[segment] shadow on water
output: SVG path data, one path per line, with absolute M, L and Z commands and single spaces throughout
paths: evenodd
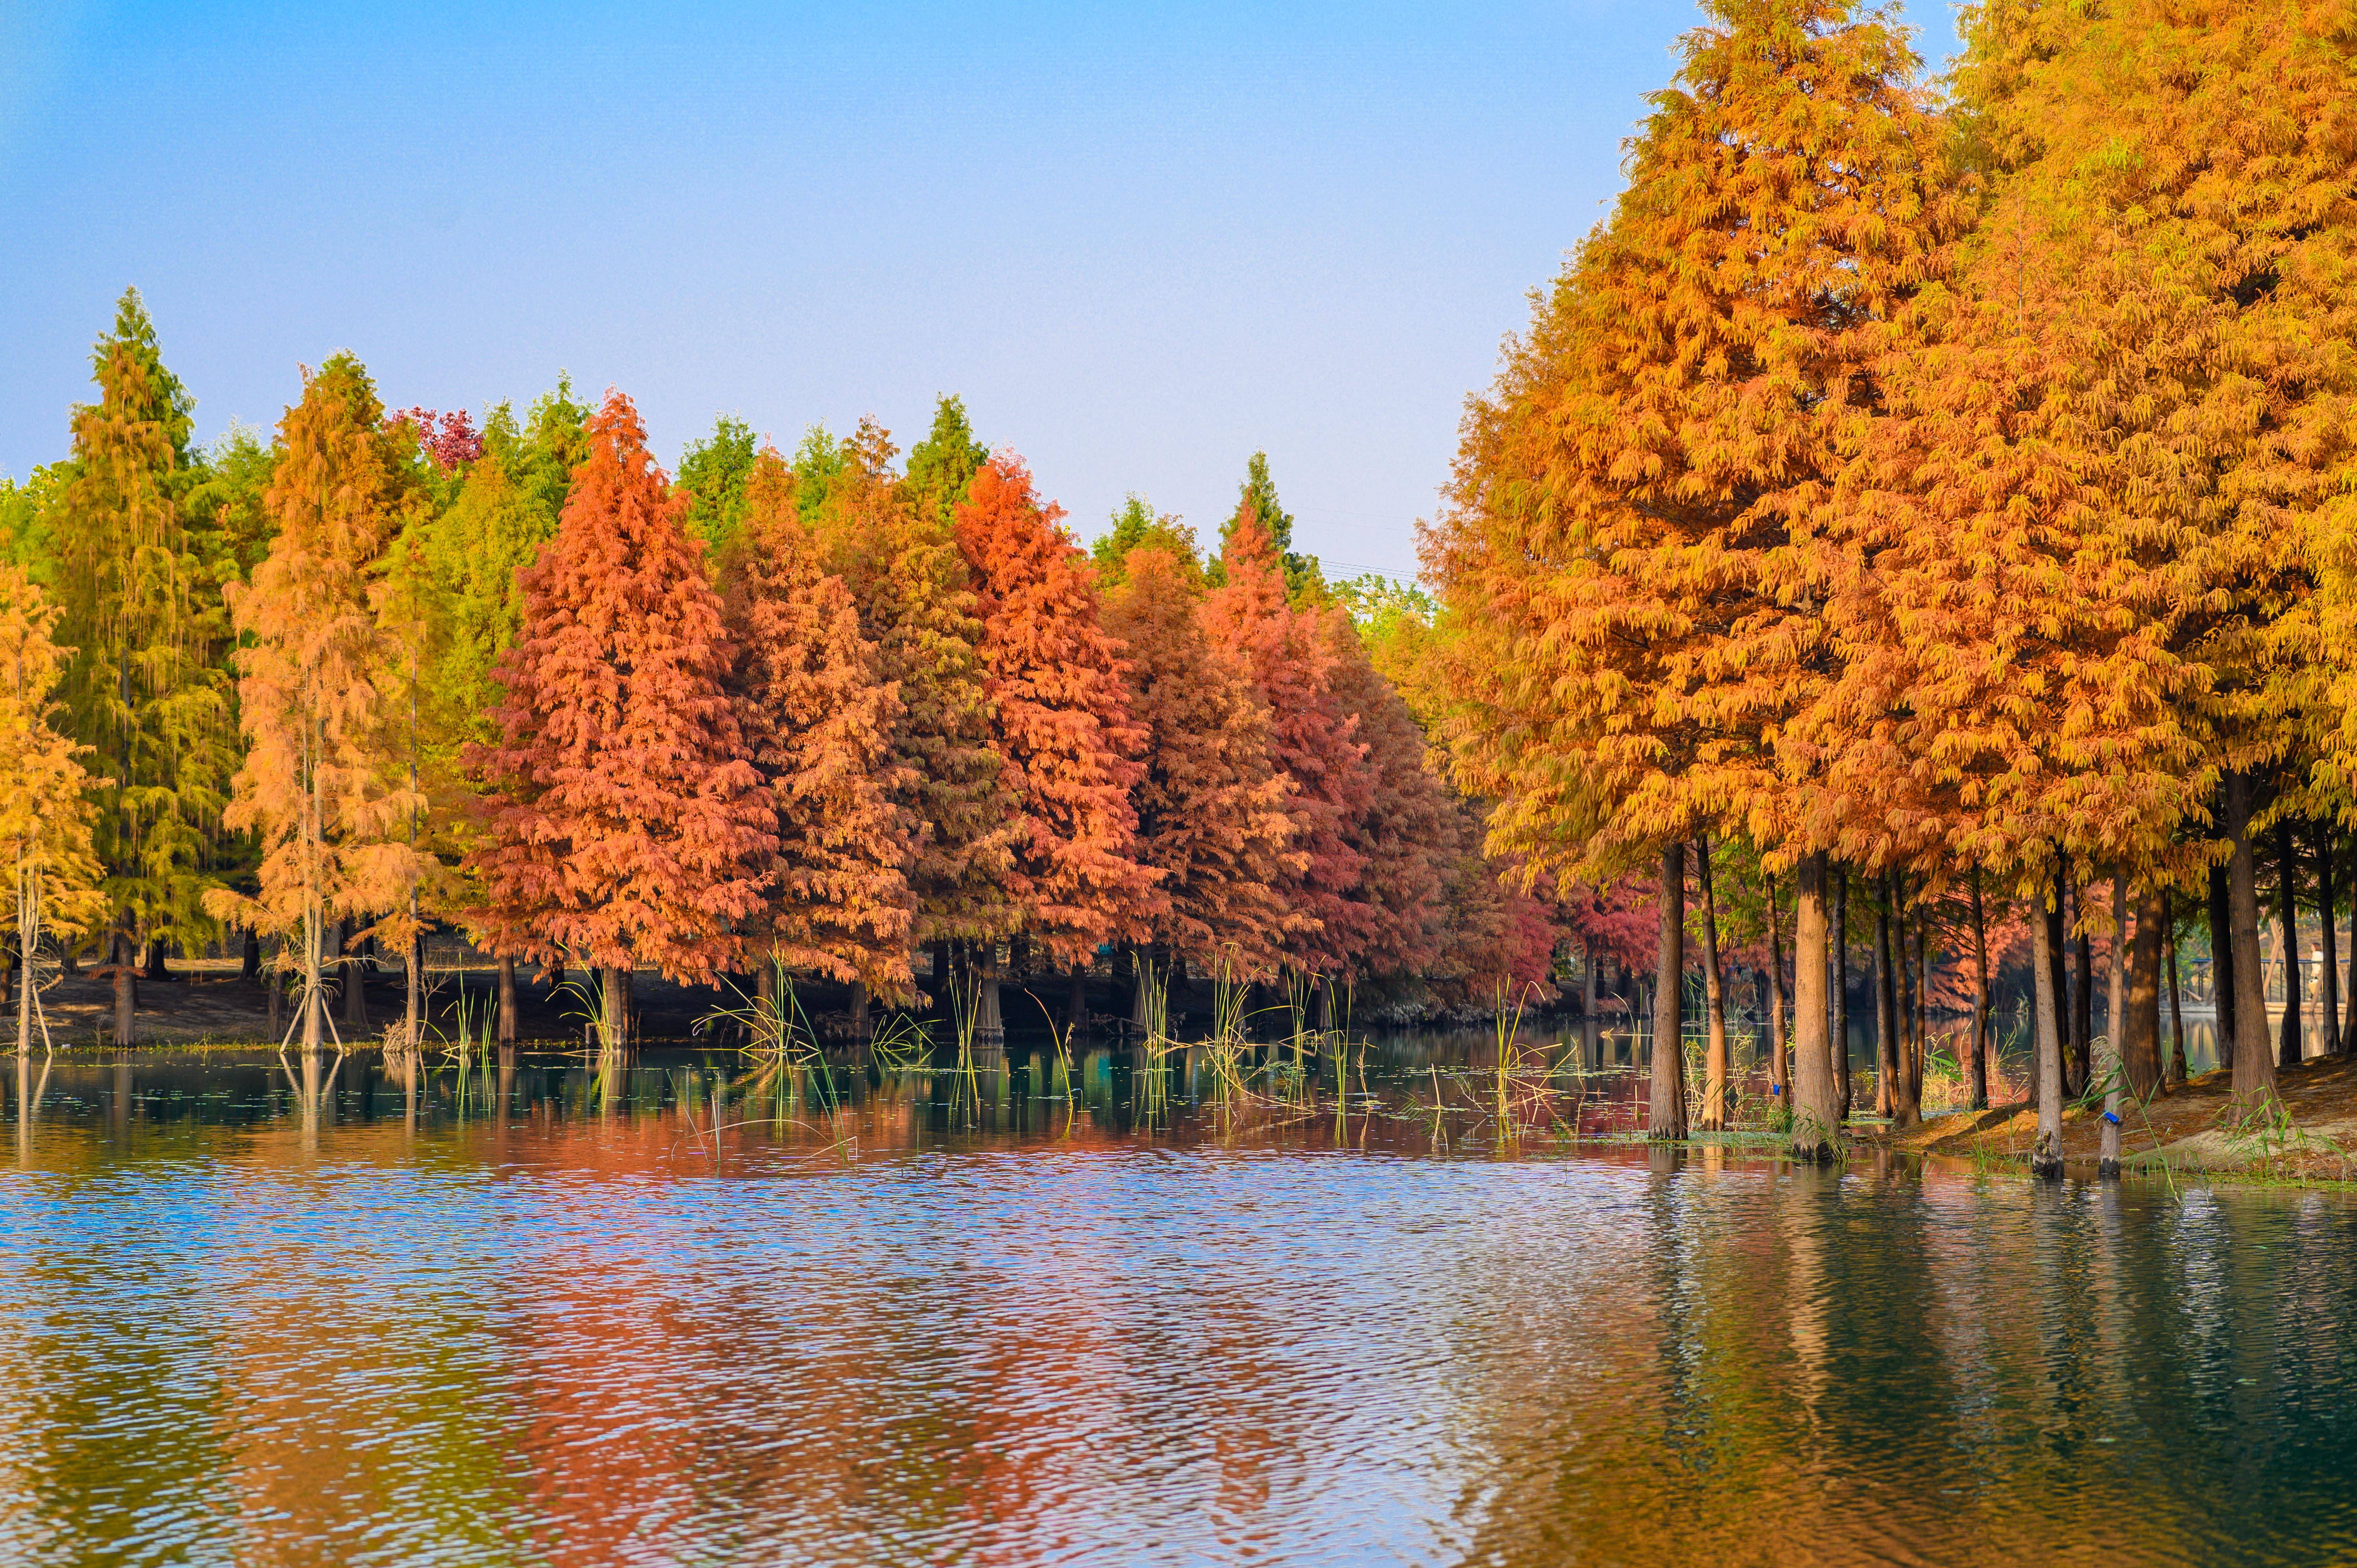
M 785 1072 L 725 1050 L 648 1051 L 620 1065 L 579 1056 L 36 1058 L 8 1075 L 14 1161 L 0 1183 L 0 1337 L 15 1374 L 0 1380 L 0 1561 L 232 1563 L 975 1562 L 1977 1563 L 2045 1555 L 2102 1533 L 2108 1556 L 2135 1563 L 2321 1562 L 2357 1553 L 2346 1473 L 2357 1460 L 2357 1208 L 2331 1195 L 2035 1185 L 1867 1155 L 1839 1170 L 1797 1168 L 1752 1149 L 1612 1141 L 1636 1104 L 1636 1075 L 1540 1058 L 1501 1123 L 1493 1041 L 1402 1038 L 1297 1069 L 1278 1047 L 1235 1064 L 1026 1048 L 909 1064 L 848 1050 Z

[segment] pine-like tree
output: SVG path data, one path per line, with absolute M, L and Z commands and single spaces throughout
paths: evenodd
M 264 501 L 276 523 L 270 552 L 249 583 L 230 589 L 234 622 L 248 644 L 239 654 L 239 715 L 250 749 L 236 777 L 228 822 L 256 833 L 262 850 L 255 897 L 216 890 L 207 899 L 216 916 L 294 939 L 293 963 L 302 981 L 299 1021 L 306 1050 L 323 1043 L 322 966 L 328 923 L 404 912 L 432 867 L 409 842 L 409 825 L 423 806 L 391 746 L 400 716 L 386 702 L 404 652 L 381 622 L 381 564 L 414 497 L 401 437 L 386 429 L 374 387 L 358 361 L 339 353 L 306 377 L 304 396 L 279 424 L 280 459 Z
M 775 850 L 760 909 L 747 924 L 748 940 L 767 961 L 888 993 L 907 990 L 913 904 L 905 872 L 914 850 L 913 826 L 893 801 L 907 789 L 891 763 L 892 741 L 901 715 L 898 690 L 877 678 L 878 650 L 861 635 L 857 612 L 842 581 L 823 572 L 796 508 L 794 477 L 774 452 L 763 452 L 748 474 L 741 523 L 721 565 L 724 615 L 737 654 L 732 683 L 740 728 L 774 812 Z
M 1143 932 L 1155 904 L 1155 875 L 1136 861 L 1136 815 L 1129 793 L 1140 779 L 1146 733 L 1130 714 L 1120 643 L 1103 630 L 1085 557 L 1061 528 L 1062 509 L 1036 499 L 1030 474 L 1018 459 L 1002 455 L 986 463 L 954 511 L 957 541 L 974 584 L 994 741 L 1013 787 L 1016 823 L 1008 883 L 1024 936 L 1065 967 L 1084 963 L 1101 944 Z
M 231 759 L 227 678 L 212 660 L 218 613 L 215 587 L 191 545 L 181 507 L 193 480 L 189 446 L 193 401 L 161 362 L 154 327 L 135 289 L 124 295 L 113 330 L 97 341 L 92 360 L 101 399 L 74 410 L 72 446 L 50 528 L 59 641 L 74 649 L 60 688 L 73 739 L 88 748 L 91 772 L 110 781 L 99 789 L 95 833 L 115 936 L 115 1028 L 118 1044 L 133 1042 L 134 956 L 142 944 L 200 941 L 212 932 L 202 904 L 212 875 Z
M 66 659 L 50 637 L 59 615 L 20 567 L 0 562 L 0 851 L 9 857 L 17 971 L 16 1038 L 18 1053 L 27 1052 L 38 1028 L 38 957 L 44 935 L 70 939 L 106 916 L 106 901 L 96 886 L 102 874 L 92 844 L 91 807 L 84 796 L 91 784 L 73 742 L 55 726 L 62 713 L 53 698 Z
M 740 419 L 724 414 L 717 416 L 712 435 L 700 441 L 690 443 L 680 459 L 678 486 L 689 498 L 686 530 L 705 544 L 707 560 L 717 561 L 744 521 L 747 485 L 756 462 L 758 444 L 753 430 Z
M 1133 789 L 1139 862 L 1159 874 L 1147 939 L 1203 972 L 1213 969 L 1231 943 L 1245 973 L 1272 973 L 1280 962 L 1290 914 L 1278 888 L 1307 869 L 1307 857 L 1288 850 L 1295 827 L 1286 809 L 1291 785 L 1269 759 L 1269 720 L 1243 671 L 1211 640 L 1199 616 L 1200 568 L 1166 548 L 1148 543 L 1132 550 L 1118 562 L 1119 583 L 1104 596 L 1104 628 L 1120 640 L 1131 667 L 1127 681 L 1131 715 L 1146 730 L 1143 774 Z
M 628 1039 L 628 973 L 643 961 L 679 980 L 705 980 L 737 958 L 737 925 L 760 911 L 764 875 L 776 851 L 772 816 L 726 689 L 733 655 L 698 544 L 683 532 L 685 506 L 647 454 L 643 425 L 628 398 L 612 392 L 589 424 L 590 455 L 574 477 L 557 538 L 523 574 L 525 631 L 497 670 L 506 692 L 500 744 L 472 750 L 469 760 L 488 787 L 488 819 L 468 866 L 482 881 L 489 904 L 471 919 L 498 950 L 561 962 L 576 949 L 604 971 L 604 1040 L 611 1050 Z
M 988 448 L 974 438 L 962 398 L 945 393 L 939 398 L 931 431 L 909 451 L 901 489 L 917 516 L 932 521 L 946 532 L 952 524 L 954 508 L 967 499 L 972 479 L 989 457 Z

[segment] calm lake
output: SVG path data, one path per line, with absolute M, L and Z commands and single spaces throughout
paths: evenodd
M 284 1068 L 273 1055 L 31 1061 L 32 1115 L 6 1058 L 11 1116 L 0 1179 L 0 1561 L 27 1563 L 1965 1563 L 2081 1556 L 2133 1563 L 2305 1563 L 2357 1557 L 2357 1208 L 2334 1195 L 2062 1185 L 1861 1160 L 1836 1174 L 1723 1147 L 1674 1153 L 1566 1135 L 1609 1130 L 1630 1075 L 1599 1078 L 1541 1133 L 1501 1139 L 1471 1058 L 1408 1044 L 1340 1107 L 1219 1109 L 1185 1078 L 1156 1106 L 1120 1057 L 1086 1056 L 1066 1074 L 988 1058 L 969 1073 L 858 1071 L 832 1112 L 811 1079 L 763 1081 L 727 1053 L 648 1055 L 617 1079 L 562 1057 L 404 1077 L 372 1054 Z

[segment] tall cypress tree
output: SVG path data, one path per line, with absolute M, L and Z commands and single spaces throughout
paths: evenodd
M 966 499 L 973 478 L 988 458 L 988 448 L 974 438 L 961 398 L 944 393 L 939 398 L 931 432 L 909 451 L 901 488 L 917 514 L 948 527 L 956 505 Z
M 109 781 L 97 790 L 96 840 L 115 939 L 117 1038 L 127 1045 L 134 1035 L 132 956 L 140 943 L 201 941 L 213 929 L 204 911 L 231 763 L 226 673 L 209 660 L 208 632 L 218 613 L 212 587 L 191 545 L 181 506 L 192 482 L 189 446 L 193 401 L 162 363 L 154 327 L 135 289 L 124 295 L 113 329 L 99 338 L 92 356 L 100 400 L 72 412 L 72 451 L 51 531 L 59 643 L 74 649 L 61 685 L 70 736 L 87 748 L 91 774 Z

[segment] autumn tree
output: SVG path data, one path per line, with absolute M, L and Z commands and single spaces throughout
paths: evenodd
M 974 585 L 947 518 L 919 510 L 893 475 L 890 435 L 872 421 L 864 421 L 841 455 L 819 506 L 802 512 L 823 570 L 843 579 L 860 612 L 862 635 L 877 648 L 878 677 L 899 690 L 903 708 L 890 743 L 896 801 L 920 834 L 908 876 L 918 908 L 913 940 L 926 944 L 994 943 L 1012 933 L 1017 917 L 1008 891 L 1015 811 L 1004 761 L 995 746 Z M 798 497 L 810 493 L 797 467 Z
M 340 353 L 305 377 L 304 397 L 279 424 L 281 456 L 264 500 L 276 524 L 269 553 L 247 583 L 230 589 L 231 611 L 247 645 L 239 654 L 239 718 L 250 749 L 236 776 L 228 821 L 258 835 L 262 852 L 254 897 L 217 890 L 207 900 L 215 915 L 294 940 L 303 1047 L 316 1050 L 323 1041 L 322 968 L 328 923 L 403 913 L 431 867 L 409 841 L 408 825 L 423 804 L 388 749 L 389 727 L 398 722 L 385 697 L 402 651 L 381 623 L 382 585 L 375 574 L 414 497 L 404 478 L 403 439 L 386 428 L 373 385 L 359 362 Z M 405 919 L 397 917 L 387 931 L 405 937 Z
M 967 499 L 972 480 L 989 458 L 989 449 L 974 437 L 962 398 L 945 393 L 938 399 L 933 422 L 926 436 L 909 451 L 900 492 L 917 516 L 946 529 L 953 526 L 954 508 Z
M 747 487 L 757 459 L 757 443 L 753 430 L 740 419 L 724 414 L 717 417 L 710 435 L 688 445 L 679 464 L 678 485 L 688 498 L 687 531 L 705 543 L 708 559 L 717 560 L 743 524 L 747 504 Z
M 1316 557 L 1296 553 L 1293 547 L 1294 518 L 1283 509 L 1271 473 L 1266 451 L 1255 451 L 1248 460 L 1245 477 L 1240 485 L 1237 504 L 1220 530 L 1222 553 L 1247 513 L 1255 518 L 1268 535 L 1280 564 L 1288 600 L 1298 599 L 1314 586 L 1322 586 L 1323 581 Z M 1215 562 L 1215 577 L 1220 565 Z
M 1447 606 L 1449 709 L 1441 721 L 1460 787 L 1494 801 L 1490 846 L 1581 881 L 1605 881 L 1657 854 L 1665 905 L 1683 885 L 1683 844 L 1701 831 L 1745 832 L 1789 859 L 1810 860 L 1824 847 L 1822 823 L 1789 812 L 1789 779 L 1813 765 L 1779 746 L 1785 723 L 1824 699 L 1842 668 L 1827 607 L 1846 581 L 1847 557 L 1821 530 L 1823 502 L 1874 392 L 1894 312 L 1928 275 L 1962 217 L 1940 159 L 1943 124 L 1913 77 L 1916 61 L 1889 19 L 1829 0 L 1720 1 L 1682 44 L 1683 67 L 1631 145 L 1627 190 L 1547 294 L 1489 394 L 1471 404 L 1447 510 L 1426 542 L 1430 574 Z M 1822 1005 L 1798 1012 L 1794 1147 L 1824 1152 L 1839 1117 Z M 1684 1093 L 1676 1045 L 1678 921 L 1666 909 L 1650 1127 L 1658 1136 L 1683 1134 Z M 1799 972 L 1823 972 L 1823 865 L 1800 875 Z
M 1269 719 L 1269 759 L 1290 784 L 1286 808 L 1294 828 L 1288 849 L 1301 859 L 1276 885 L 1290 916 L 1284 945 L 1284 962 L 1305 975 L 1336 977 L 1353 972 L 1366 940 L 1365 909 L 1357 900 L 1368 859 L 1351 835 L 1373 801 L 1377 780 L 1353 714 L 1346 712 L 1335 688 L 1339 660 L 1327 618 L 1340 612 L 1288 606 L 1280 560 L 1266 529 L 1249 512 L 1230 533 L 1222 556 L 1224 583 L 1206 596 L 1200 616 L 1215 646 L 1243 672 Z
M 231 763 L 226 674 L 209 659 L 210 581 L 191 543 L 182 504 L 191 483 L 191 397 L 162 363 L 153 323 L 135 290 L 124 294 L 113 329 L 97 341 L 92 361 L 101 398 L 72 412 L 72 452 L 59 478 L 49 548 L 59 641 L 73 649 L 60 685 L 70 733 L 100 779 L 94 834 L 113 932 L 114 1036 L 123 1045 L 135 1040 L 135 959 L 142 945 L 203 940 L 212 929 L 203 909 Z
M 496 950 L 559 961 L 577 948 L 603 971 L 602 1028 L 607 1049 L 619 1049 L 629 1036 L 629 973 L 647 962 L 676 980 L 702 981 L 733 962 L 740 948 L 735 927 L 761 909 L 763 879 L 776 851 L 773 816 L 726 687 L 734 656 L 698 543 L 683 532 L 684 504 L 646 452 L 644 428 L 630 401 L 615 391 L 589 423 L 590 455 L 574 477 L 557 537 L 522 574 L 524 633 L 496 670 L 505 692 L 499 742 L 469 753 L 487 788 L 487 820 L 469 865 L 485 887 L 488 906 L 472 918 Z
M 0 563 L 0 841 L 10 859 L 16 941 L 17 1051 L 28 1051 L 38 1016 L 38 954 L 44 934 L 70 939 L 105 916 L 105 900 L 96 888 L 102 873 L 94 854 L 88 791 L 91 783 L 74 742 L 55 725 L 62 712 L 54 698 L 67 656 L 50 639 L 59 616 L 20 566 Z
M 1154 901 L 1145 906 L 1147 940 L 1205 972 L 1232 944 L 1247 973 L 1275 971 L 1292 919 L 1279 888 L 1306 869 L 1307 857 L 1291 851 L 1290 780 L 1275 769 L 1269 756 L 1269 719 L 1243 671 L 1208 635 L 1199 615 L 1200 570 L 1187 555 L 1150 542 L 1131 548 L 1117 563 L 1118 582 L 1103 597 L 1103 625 L 1124 646 L 1130 714 L 1144 730 L 1143 771 L 1130 795 L 1136 815 L 1136 859 L 1159 875 Z
M 888 993 L 906 990 L 913 905 L 905 871 L 914 849 L 913 825 L 893 802 L 906 789 L 891 763 L 892 739 L 901 714 L 898 689 L 878 679 L 879 654 L 860 630 L 857 610 L 841 580 L 822 572 L 795 506 L 793 476 L 774 452 L 763 452 L 748 471 L 741 518 L 720 567 L 725 622 L 736 651 L 731 687 L 747 750 L 767 792 L 774 846 L 759 910 L 745 922 L 748 940 L 769 962 Z
M 1004 762 L 1015 811 L 1007 885 L 1023 938 L 1072 974 L 1076 1001 L 1086 964 L 1100 945 L 1141 934 L 1160 902 L 1153 869 L 1139 863 L 1132 791 L 1141 779 L 1147 732 L 1132 715 L 1125 682 L 1129 668 L 1118 640 L 1103 629 L 1087 559 L 1061 528 L 1062 509 L 1036 499 L 1030 474 L 1018 459 L 1002 455 L 985 464 L 954 512 L 957 542 L 974 582 L 994 746 Z

